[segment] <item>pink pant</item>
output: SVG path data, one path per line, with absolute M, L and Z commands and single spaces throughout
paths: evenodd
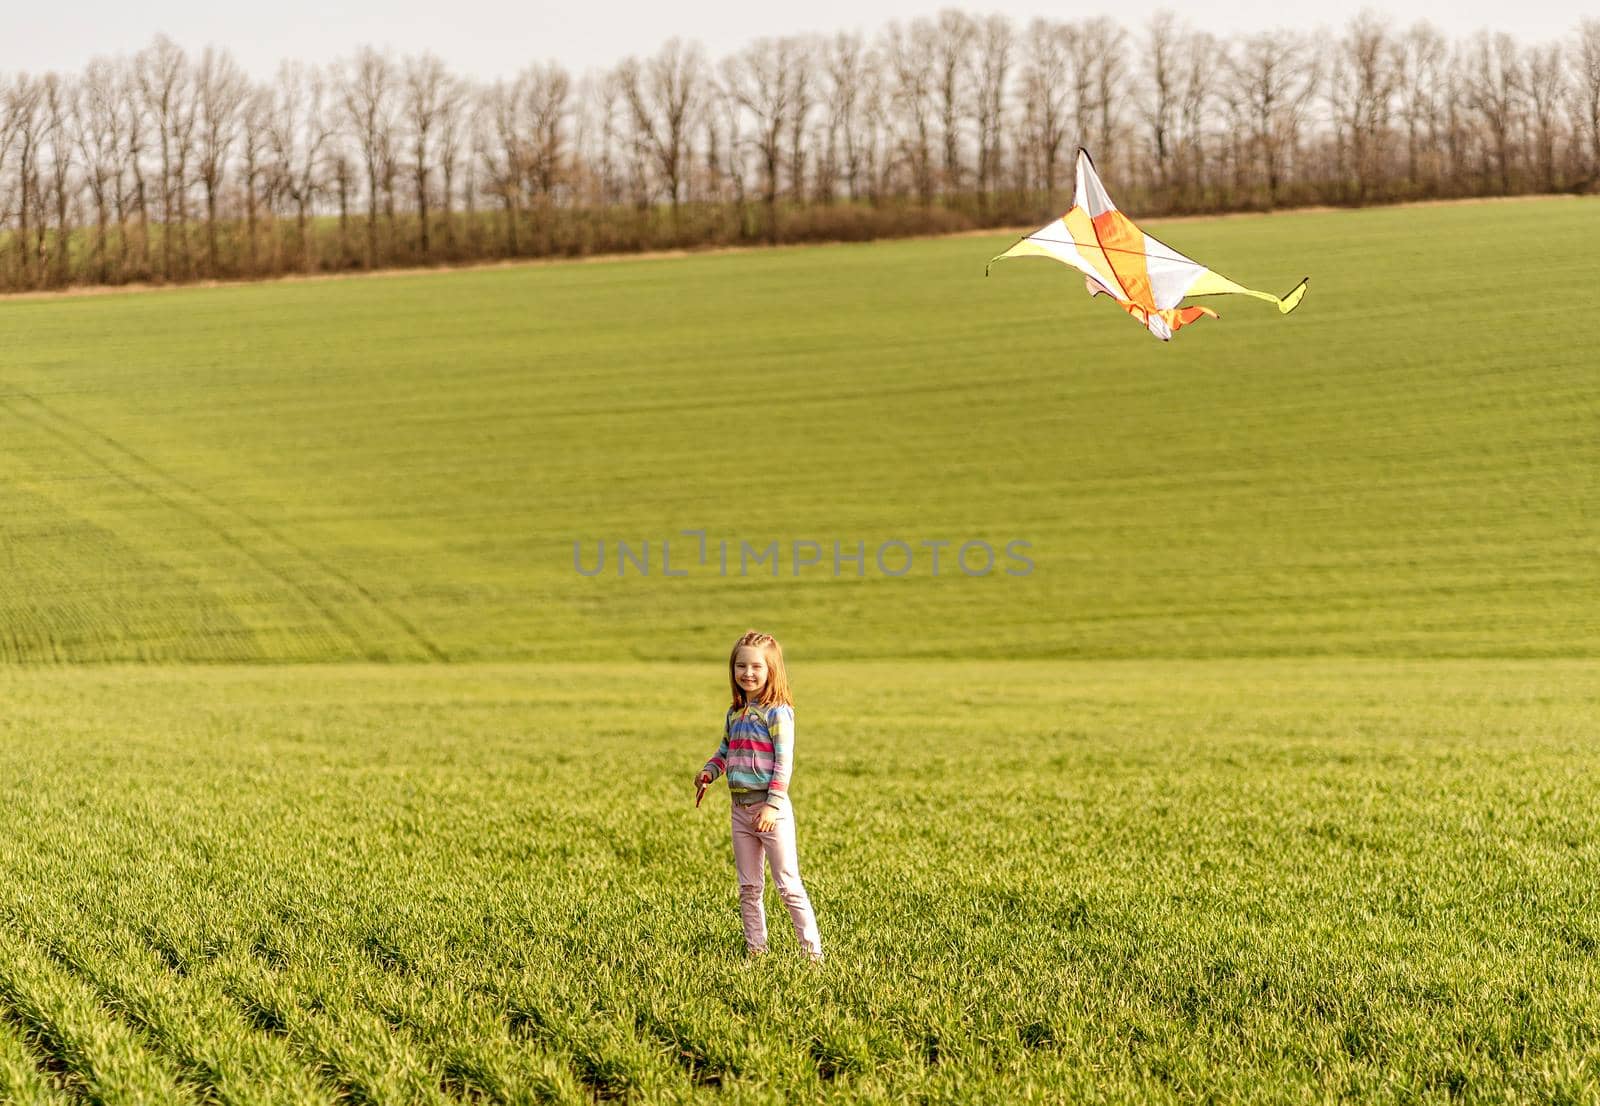
M 774 883 L 791 917 L 801 949 L 809 955 L 820 956 L 822 951 L 816 920 L 798 871 L 794 816 L 791 808 L 786 804 L 772 829 L 762 834 L 756 827 L 758 812 L 766 808 L 766 803 L 757 803 L 747 806 L 734 802 L 732 806 L 732 839 L 738 877 L 741 913 L 747 949 L 765 952 L 767 933 L 762 897 L 764 887 L 763 853 L 769 862 Z

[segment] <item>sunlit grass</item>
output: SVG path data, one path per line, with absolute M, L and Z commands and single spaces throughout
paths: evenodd
M 695 810 L 690 777 L 716 744 L 717 666 L 637 665 L 622 696 L 612 669 L 586 665 L 10 670 L 0 754 L 1 1069 L 19 1101 L 30 1084 L 103 1101 L 574 1101 L 626 1095 L 641 1099 L 1221 1102 L 1590 1102 L 1600 1090 L 1593 875 L 1600 853 L 1593 718 L 1600 716 L 1600 670 L 1593 662 L 1297 661 L 817 663 L 799 667 L 796 800 L 801 862 L 830 958 L 815 972 L 799 956 L 780 904 L 768 894 L 774 953 L 758 966 L 744 962 L 722 789 Z
M 977 238 L 5 304 L 0 390 L 0 498 L 6 512 L 0 592 L 0 656 L 21 660 L 597 659 L 622 649 L 638 657 L 691 659 L 725 648 L 728 615 L 773 627 L 806 656 L 1585 656 L 1596 650 L 1594 477 L 1600 392 L 1581 318 L 1595 202 L 1557 201 L 1257 217 L 1156 225 L 1170 242 L 1249 284 L 1285 289 L 1310 272 L 1311 294 L 1287 319 L 1255 301 L 1211 300 L 1224 313 L 1161 345 L 1105 301 L 1090 302 L 1074 273 L 1039 260 L 982 269 L 1004 241 Z M 951 558 L 969 540 L 997 550 L 993 574 L 968 579 Z M 905 579 L 887 579 L 875 553 L 897 538 L 917 554 Z M 616 542 L 650 545 L 651 575 L 617 575 Z M 739 542 L 783 555 L 739 579 Z M 1011 541 L 1027 542 L 1030 576 L 1005 575 Z M 833 548 L 866 550 L 863 579 L 847 561 L 834 579 Z M 794 542 L 815 542 L 823 558 L 794 576 Z M 600 577 L 574 571 L 574 542 L 591 568 L 602 540 L 609 551 Z M 661 543 L 671 540 L 681 578 L 663 578 Z M 704 566 L 686 530 L 706 530 L 712 555 Z M 925 542 L 951 541 L 937 579 Z M 723 540 L 734 551 L 726 578 L 714 553 Z

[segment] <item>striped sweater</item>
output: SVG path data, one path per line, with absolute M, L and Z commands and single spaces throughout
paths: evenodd
M 741 803 L 766 802 L 780 809 L 789 802 L 787 792 L 793 764 L 794 711 L 787 705 L 767 706 L 748 705 L 738 711 L 730 707 L 725 720 L 724 736 L 717 752 L 704 767 L 713 780 L 726 773 L 730 793 Z

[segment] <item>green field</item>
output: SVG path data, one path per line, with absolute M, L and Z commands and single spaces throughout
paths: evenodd
M 1591 241 L 1600 199 L 1230 219 L 1172 225 L 1169 240 L 1241 281 L 1284 289 L 1311 272 L 1306 304 L 1286 319 L 1253 300 L 1214 300 L 1224 315 L 1160 344 L 1061 265 L 1017 260 L 981 273 L 1006 240 L 976 238 L 7 304 L 0 382 L 0 442 L 8 536 L 0 582 L 0 657 L 24 660 L 230 660 L 703 658 L 726 650 L 732 622 L 781 626 L 797 657 L 1593 656 L 1600 648 L 1595 559 L 1600 378 L 1584 322 L 1600 305 Z M 579 576 L 572 543 L 656 542 L 702 527 L 711 542 L 817 542 L 830 552 L 826 571 L 737 574 Z M 906 578 L 832 576 L 831 545 L 891 541 L 1031 541 L 1031 576 L 932 577 L 926 557 Z
M 688 776 L 714 745 L 719 696 L 703 665 L 626 666 L 558 665 L 125 668 L 6 673 L 0 804 L 0 1073 L 6 1102 L 53 1084 L 93 1102 L 539 1102 L 633 1095 L 648 1101 L 1182 1102 L 1594 1102 L 1600 1091 L 1600 924 L 1596 916 L 1600 674 L 1591 662 L 1294 661 L 817 663 L 802 670 L 795 789 L 802 864 L 830 957 L 818 970 L 803 962 L 772 892 L 773 955 L 756 966 L 743 961 L 723 794 L 694 810 Z
M 1591 239 L 1600 201 L 1587 199 L 1152 223 L 1168 242 L 1246 283 L 1285 290 L 1310 272 L 1311 295 L 1290 318 L 1243 300 L 1164 345 L 1044 261 L 982 268 L 1007 240 L 973 238 L 0 303 L 0 864 L 0 1102 L 653 1102 L 1600 1103 L 1600 587 L 1600 375 L 1584 322 L 1600 304 Z M 772 957 L 743 960 L 722 786 L 696 811 L 690 780 L 719 737 L 728 645 L 750 625 L 784 640 L 797 693 L 796 804 L 801 857 L 829 960 L 805 965 L 771 891 Z M 949 560 L 964 541 L 1002 551 L 994 572 L 968 577 Z M 912 571 L 894 578 L 873 554 L 895 539 L 913 547 Z M 616 570 L 616 541 L 650 545 L 650 572 Z M 833 574 L 832 543 L 866 544 L 866 566 Z M 738 574 L 740 541 L 782 558 Z M 817 542 L 821 561 L 793 574 L 793 542 Z M 1007 575 L 1011 541 L 1026 542 L 1031 573 Z M 951 541 L 935 577 L 924 541 Z

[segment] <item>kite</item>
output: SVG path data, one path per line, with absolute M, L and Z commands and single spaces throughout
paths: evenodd
M 1140 229 L 1111 201 L 1087 151 L 1078 148 L 1074 205 L 1060 218 L 1022 239 L 990 262 L 1016 257 L 1044 257 L 1063 262 L 1083 272 L 1090 296 L 1106 294 L 1163 341 L 1169 341 L 1176 330 L 1205 316 L 1217 318 L 1217 312 L 1202 306 L 1178 307 L 1183 298 L 1239 293 L 1274 303 L 1283 315 L 1295 310 L 1305 294 L 1308 277 L 1283 297 L 1243 287 L 1183 255 Z

